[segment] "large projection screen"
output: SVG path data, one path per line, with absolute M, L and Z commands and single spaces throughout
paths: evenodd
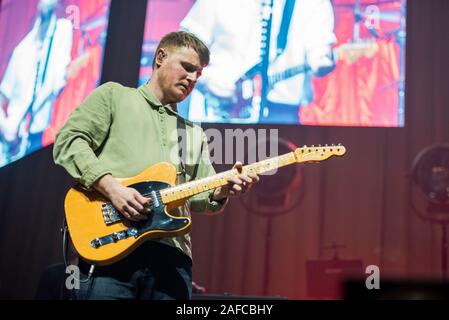
M 52 143 L 58 130 L 67 120 L 68 116 L 99 83 L 109 14 L 110 0 L 3 0 L 0 9 L 0 167 L 19 159 L 28 154 Z
M 181 114 L 192 121 L 214 123 L 286 124 L 294 125 L 383 127 L 404 127 L 404 77 L 406 0 L 244 0 L 148 0 L 147 14 L 141 63 L 140 84 L 145 83 L 151 76 L 153 59 L 157 44 L 163 35 L 171 31 L 182 30 L 194 33 L 207 44 L 211 52 L 211 62 L 204 70 L 195 90 L 188 99 L 177 106 Z

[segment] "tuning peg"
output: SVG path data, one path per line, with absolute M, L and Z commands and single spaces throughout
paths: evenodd
M 314 148 L 316 146 L 313 145 L 310 147 Z

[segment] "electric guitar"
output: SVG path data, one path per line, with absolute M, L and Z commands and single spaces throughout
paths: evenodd
M 261 64 L 257 63 L 235 82 L 235 93 L 230 97 L 224 97 L 218 96 L 209 90 L 205 84 L 198 83 L 197 88 L 204 96 L 204 106 L 207 108 L 214 108 L 219 114 L 221 109 L 226 120 L 233 122 L 234 118 L 238 119 L 237 123 L 246 119 L 250 122 L 257 122 L 258 114 L 257 110 L 260 109 L 260 101 L 262 81 L 261 70 Z M 344 61 L 349 64 L 353 64 L 363 57 L 371 58 L 378 52 L 378 46 L 376 42 L 372 41 L 363 42 L 345 43 L 332 49 L 335 61 Z M 276 84 L 280 82 L 291 78 L 299 74 L 303 74 L 310 71 L 310 67 L 306 64 L 299 64 L 275 73 L 269 73 L 267 77 L 267 93 L 271 91 Z M 252 108 L 256 112 L 249 112 Z M 259 96 L 259 100 L 254 98 Z
M 162 162 L 151 166 L 136 176 L 118 180 L 122 185 L 133 188 L 144 196 L 153 199 L 148 207 L 149 211 L 148 219 L 135 222 L 124 218 L 112 205 L 108 200 L 95 191 L 88 191 L 79 187 L 70 188 L 65 199 L 65 213 L 68 229 L 75 249 L 82 258 L 96 265 L 107 265 L 122 259 L 142 243 L 151 239 L 183 235 L 190 231 L 191 221 L 190 217 L 177 217 L 170 213 L 175 209 L 184 205 L 189 198 L 197 194 L 228 184 L 228 179 L 239 174 L 236 168 L 208 177 L 192 181 L 175 186 L 177 171 L 173 164 L 166 162 Z M 333 156 L 343 156 L 346 152 L 345 146 L 335 145 L 322 147 L 306 146 L 297 149 L 293 152 L 247 165 L 242 168 L 243 173 L 252 173 L 261 174 L 288 165 L 295 163 L 323 161 Z

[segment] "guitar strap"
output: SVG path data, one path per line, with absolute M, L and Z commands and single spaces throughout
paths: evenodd
M 177 122 L 178 144 L 178 153 L 180 161 L 180 174 L 183 178 L 184 182 L 186 181 L 187 177 L 187 170 L 186 172 L 187 164 L 187 155 L 188 151 L 187 146 L 187 127 L 186 120 L 180 116 L 177 116 Z M 198 171 L 199 161 L 197 161 L 194 166 L 193 171 L 191 175 L 192 179 L 195 179 Z M 201 148 L 199 156 L 201 158 L 203 145 L 201 143 Z
M 183 118 L 179 116 L 177 116 L 177 123 L 178 145 L 178 151 L 179 161 L 180 173 L 182 177 L 186 180 L 186 168 L 185 163 L 186 165 L 187 137 L 187 131 L 186 133 L 187 128 L 185 122 Z
M 276 55 L 277 57 L 281 55 L 285 49 L 287 41 L 289 29 L 294 7 L 296 2 L 295 0 L 285 0 L 285 2 L 282 17 L 282 21 L 279 30 L 277 38 L 277 50 Z
M 53 45 L 54 36 L 56 31 L 57 25 L 57 21 L 56 21 L 51 35 L 49 41 L 47 53 L 40 83 L 42 84 L 44 82 L 46 75 Z M 30 113 L 33 117 L 33 106 L 36 99 L 37 95 L 36 89 L 37 89 L 39 70 L 40 66 L 40 62 L 39 60 L 37 67 L 36 76 L 34 85 L 33 94 L 32 100 L 27 110 L 26 114 Z M 34 112 L 35 112 L 39 111 L 42 107 L 41 106 L 36 110 Z

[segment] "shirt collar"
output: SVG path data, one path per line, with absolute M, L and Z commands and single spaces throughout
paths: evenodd
M 169 111 L 170 112 L 176 115 L 178 115 L 177 104 L 171 104 L 163 105 L 155 95 L 145 83 L 138 88 L 138 90 L 141 94 L 149 103 L 153 108 L 159 109 L 162 107 Z

